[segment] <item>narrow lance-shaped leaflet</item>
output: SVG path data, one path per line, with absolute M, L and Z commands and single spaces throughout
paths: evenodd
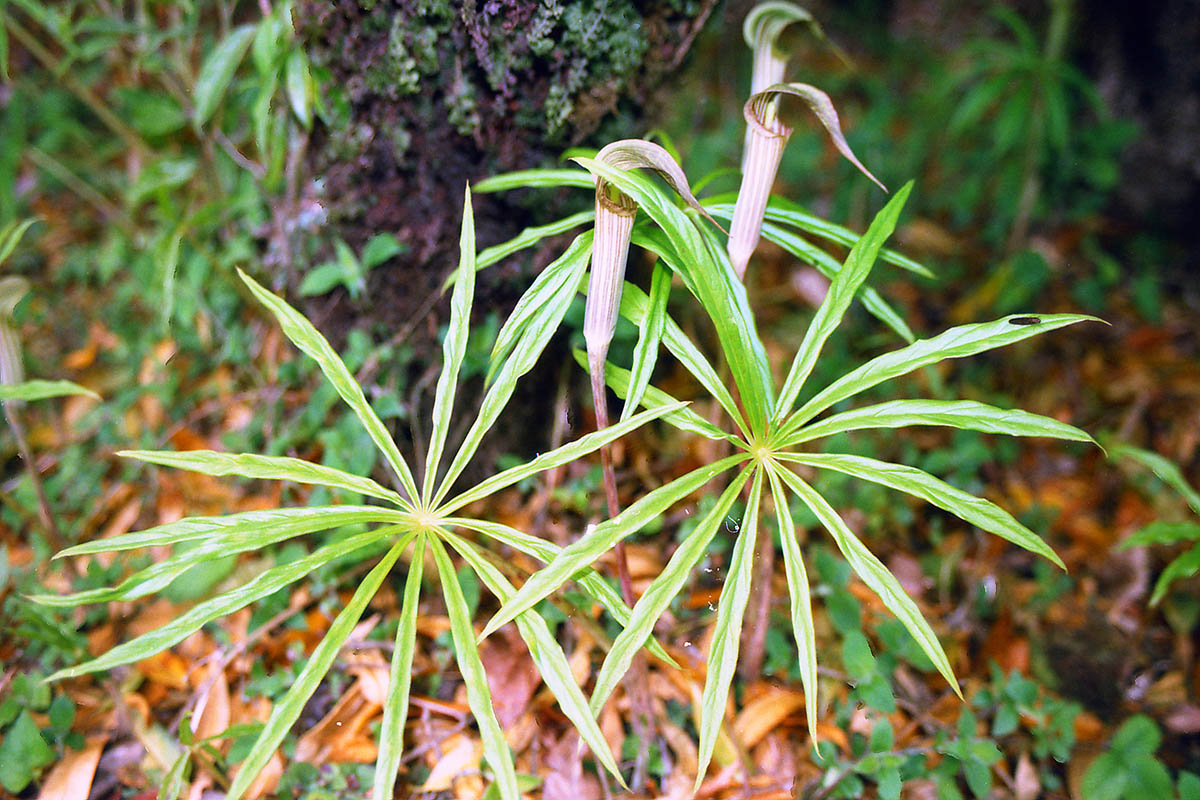
M 800 83 L 775 84 L 751 96 L 743 108 L 748 127 L 747 145 L 744 157 L 744 171 L 731 223 L 728 247 L 729 257 L 739 277 L 744 277 L 747 264 L 757 245 L 770 190 L 776 176 L 784 147 L 793 131 L 778 118 L 779 96 L 786 95 L 798 97 L 806 103 L 826 129 L 839 152 L 880 187 L 887 190 L 862 164 L 853 153 L 842 132 L 837 113 L 828 95 L 811 85 Z

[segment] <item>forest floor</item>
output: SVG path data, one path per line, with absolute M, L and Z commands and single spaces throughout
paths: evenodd
M 903 797 L 1080 798 L 1084 773 L 1113 745 L 1114 732 L 1134 717 L 1141 755 L 1177 770 L 1200 766 L 1200 663 L 1196 656 L 1196 583 L 1183 580 L 1160 606 L 1148 605 L 1156 579 L 1175 550 L 1119 547 L 1130 534 L 1156 519 L 1187 519 L 1187 506 L 1142 469 L 1116 462 L 1096 447 L 959 435 L 924 427 L 862 444 L 873 453 L 927 453 L 925 467 L 1000 504 L 1048 540 L 1069 567 L 1065 573 L 926 505 L 849 488 L 834 490 L 844 516 L 899 579 L 937 630 L 959 677 L 966 703 L 927 665 L 875 596 L 853 577 L 815 526 L 801 534 L 813 577 L 821 675 L 818 698 L 799 690 L 782 561 L 771 566 L 772 597 L 761 669 L 736 680 L 722 739 L 697 798 L 875 797 L 892 795 L 891 774 L 903 777 Z M 207 627 L 161 654 L 99 676 L 75 678 L 47 687 L 36 679 L 81 647 L 93 656 L 176 617 L 223 581 L 263 570 L 275 553 L 250 554 L 155 596 L 48 617 L 23 600 L 20 575 L 65 592 L 78 575 L 120 572 L 110 555 L 49 564 L 33 518 L 23 527 L 2 523 L 4 620 L 0 635 L 0 725 L 27 711 L 52 753 L 20 796 L 64 800 L 157 797 L 169 771 L 184 761 L 177 797 L 217 798 L 257 728 L 349 596 L 361 569 L 323 576 Z M 1157 321 L 1147 321 L 1129 297 L 1115 291 L 1104 315 L 1109 325 L 1078 326 L 969 362 L 945 364 L 936 377 L 949 394 L 1047 414 L 1194 467 L 1200 460 L 1200 348 L 1190 299 L 1164 296 Z M 396 569 L 250 796 L 362 798 L 370 784 L 404 570 Z M 96 402 L 75 398 L 24 409 L 39 470 L 50 475 L 72 468 L 60 456 L 87 441 L 102 468 L 71 534 L 80 540 L 108 537 L 188 516 L 306 504 L 308 488 L 120 465 L 118 441 L 99 445 L 82 425 Z M 264 403 L 284 425 L 311 401 L 313 383 L 285 383 L 297 354 L 266 318 L 248 315 L 257 385 L 235 380 L 225 365 L 197 372 L 164 339 L 139 370 L 143 388 L 176 381 L 184 397 L 207 398 L 186 409 L 166 408 L 151 390 L 140 394 L 117 422 L 128 434 L 151 432 L 164 449 L 221 448 L 261 420 Z M 481 744 L 452 655 L 446 610 L 432 594 L 421 605 L 400 795 L 478 800 L 490 796 Z M 597 769 L 550 695 L 515 631 L 506 628 L 483 643 L 482 654 L 497 712 L 530 798 L 588 800 L 621 793 Z M 649 782 L 633 796 L 687 798 L 696 773 L 695 718 L 728 548 L 719 543 L 655 631 L 681 670 L 651 660 L 648 681 L 658 730 L 650 749 Z M 509 490 L 472 512 L 557 542 L 567 543 L 603 516 L 597 459 L 571 464 L 551 478 Z M 620 441 L 615 454 L 623 503 L 715 455 L 664 426 L 650 426 Z M 773 360 L 783 365 L 813 282 L 766 249 L 750 290 Z M 978 318 L 979 295 L 922 289 L 895 280 L 881 287 L 919 333 Z M 629 545 L 630 568 L 638 592 L 662 569 L 703 497 L 693 496 Z M 579 625 L 546 605 L 579 683 L 587 687 L 616 629 L 597 612 Z M 98 320 L 86 345 L 62 356 L 59 374 L 92 385 L 104 384 L 105 355 L 121 345 Z M 1042 243 L 1056 274 L 1034 311 L 1072 310 L 1070 237 Z M 627 768 L 640 745 L 629 737 L 630 704 L 621 690 L 600 715 L 601 730 Z M 495 599 L 466 587 L 478 628 L 496 611 Z M 593 425 L 587 403 L 559 407 L 580 433 Z M 805 706 L 818 703 L 819 759 L 805 729 Z M 689 384 L 667 366 L 660 383 L 685 398 Z M 898 236 L 920 250 L 928 231 L 910 224 Z M 294 455 L 320 461 L 321 445 L 309 442 Z M 53 332 L 51 321 L 23 334 L 27 341 Z M 537 563 L 506 553 L 517 567 L 533 571 Z M 227 732 L 206 746 L 182 744 Z M 848 644 L 870 643 L 864 657 Z

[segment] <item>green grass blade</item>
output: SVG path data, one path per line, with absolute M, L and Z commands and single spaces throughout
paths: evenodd
M 710 762 L 725 713 L 734 672 L 736 668 L 745 609 L 749 598 L 753 572 L 753 566 L 763 479 L 763 469 L 756 470 L 747 503 L 745 517 L 733 551 L 721 593 L 707 667 L 706 679 L 702 695 L 698 755 L 698 769 L 694 790 L 698 792 Z
M 575 169 L 537 169 L 507 173 L 490 177 L 474 184 L 473 189 L 476 193 L 487 193 L 524 188 L 554 188 L 566 186 L 593 189 L 594 180 L 585 172 Z
M 534 610 L 516 617 L 515 622 L 542 679 L 555 697 L 560 707 L 598 760 L 623 787 L 627 788 L 604 737 L 589 711 L 587 701 L 575 681 L 565 654 L 546 623 Z M 516 590 L 498 569 L 484 559 L 476 549 L 459 537 L 445 532 L 443 537 L 468 563 L 492 593 L 503 603 L 510 599 Z
M 829 532 L 852 569 L 902 623 L 956 693 L 962 696 L 947 657 L 937 637 L 913 600 L 886 567 L 857 539 L 837 513 L 822 496 L 790 470 L 781 469 L 778 474 L 813 512 Z
M 545 238 L 565 233 L 579 226 L 589 224 L 594 218 L 594 210 L 587 210 L 569 216 L 555 222 L 540 226 L 528 227 L 509 241 L 487 248 L 479 253 L 476 264 L 477 270 L 481 270 L 496 263 L 513 254 L 536 244 Z M 476 185 L 476 191 L 480 190 Z
M 611 647 L 597 676 L 590 705 L 593 714 L 597 716 L 629 667 L 635 654 L 650 635 L 654 625 L 671 601 L 675 598 L 726 517 L 731 506 L 750 474 L 750 469 L 743 469 L 724 491 L 713 508 L 698 522 L 696 527 L 679 546 L 669 561 L 635 605 L 630 619 Z
M 1178 493 L 1187 503 L 1195 514 L 1200 514 L 1200 494 L 1187 481 L 1178 465 L 1155 452 L 1125 444 L 1117 443 L 1110 446 L 1110 458 L 1124 457 L 1150 470 L 1163 482 Z
M 283 300 L 267 290 L 239 269 L 238 273 L 257 299 L 267 307 L 277 319 L 284 333 L 297 347 L 315 360 L 326 377 L 346 403 L 351 407 L 399 479 L 410 500 L 415 503 L 419 497 L 411 470 L 381 420 L 367 402 L 362 390 L 338 355 L 311 323 Z
M 703 486 L 716 476 L 747 459 L 747 454 L 737 454 L 697 469 L 646 494 L 615 517 L 589 528 L 580 539 L 565 548 L 551 563 L 527 580 L 512 600 L 501 608 L 485 628 L 481 638 L 485 637 L 533 606 L 591 564 L 619 541 L 642 527 L 680 499 Z M 641 647 L 644 637 L 636 645 Z
M 686 403 L 678 402 L 673 405 L 667 405 L 643 411 L 628 419 L 591 433 L 549 452 L 540 455 L 527 463 L 502 471 L 439 507 L 439 513 L 449 513 L 477 500 L 483 499 L 506 487 L 535 474 L 573 461 L 621 437 L 649 421 L 666 415 L 685 407 Z
M 663 416 L 664 420 L 683 431 L 693 433 L 717 441 L 725 440 L 736 443 L 740 440 L 736 437 L 723 431 L 715 425 L 709 422 L 686 406 Z M 614 365 L 610 362 L 606 362 L 605 373 L 606 384 L 622 399 L 626 399 L 631 378 L 630 372 Z M 682 402 L 652 386 L 648 386 L 643 394 L 640 404 L 647 408 L 658 408 Z M 586 369 L 588 365 L 586 354 L 576 348 L 574 355 L 577 362 Z
M 442 524 L 475 531 L 512 547 L 545 563 L 553 561 L 562 550 L 559 546 L 501 523 L 467 518 L 452 517 L 441 520 Z M 591 568 L 586 568 L 572 577 L 586 593 L 607 611 L 623 626 L 627 623 L 632 611 L 625 604 L 619 592 L 611 586 L 601 575 Z M 645 645 L 651 654 L 673 667 L 679 666 L 652 636 Z
M 494 712 L 490 690 L 476 642 L 470 614 L 454 569 L 442 543 L 435 537 L 431 537 L 429 541 L 442 586 L 455 647 L 456 658 L 467 692 L 468 704 L 476 719 L 482 741 L 484 755 L 492 769 L 502 800 L 520 800 L 512 754 Z
M 222 539 L 236 538 L 262 528 L 288 527 L 296 535 L 353 524 L 377 522 L 403 523 L 408 518 L 400 512 L 385 508 L 369 506 L 325 506 L 323 507 L 281 509 L 248 512 L 218 517 L 197 517 L 187 518 L 145 530 L 91 541 L 68 548 L 59 553 L 56 558 L 105 552 L 113 552 L 175 544 L 216 537 Z
M 832 280 L 841 268 L 841 264 L 826 252 L 808 242 L 798 235 L 770 223 L 763 223 L 762 236 L 781 247 L 792 255 L 815 268 L 828 279 Z M 890 328 L 909 344 L 915 341 L 915 336 L 900 314 L 872 287 L 864 286 L 859 289 L 859 300 L 870 313 Z
M 818 692 L 817 649 L 809 583 L 787 498 L 775 467 L 768 465 L 768 472 L 780 535 L 790 599 L 790 613 L 794 638 L 797 644 L 799 674 L 805 697 L 806 717 L 810 739 L 814 742 L 818 741 L 817 726 Z
M 83 395 L 99 400 L 100 396 L 91 390 L 67 380 L 30 380 L 14 384 L 0 385 L 0 401 L 31 401 L 64 396 Z
M 63 595 L 55 594 L 30 594 L 27 599 L 44 606 L 73 608 L 79 606 L 121 600 L 136 599 L 162 590 L 196 563 L 195 558 L 185 560 L 183 556 L 192 556 L 190 552 L 154 564 L 133 574 L 114 587 L 101 587 Z M 212 557 L 210 551 L 207 556 Z
M 732 396 L 714 368 L 673 319 L 667 316 L 665 320 L 662 341 L 667 348 L 721 406 L 747 438 L 751 438 L 748 425 Z M 641 325 L 649 313 L 650 304 L 648 296 L 637 286 L 627 282 L 622 293 L 620 313 L 635 324 Z
M 411 669 L 415 645 L 416 629 L 425 551 L 425 536 L 419 536 L 416 540 L 405 585 L 400 616 L 390 668 L 388 689 L 379 736 L 380 747 L 375 767 L 372 798 L 392 798 L 403 751 L 403 738 L 408 709 L 411 681 Z
M 1008 345 L 1062 327 L 1084 321 L 1101 321 L 1092 316 L 1073 314 L 1054 314 L 1037 316 L 1011 315 L 995 321 L 954 327 L 928 339 L 919 340 L 910 345 L 875 358 L 835 381 L 803 405 L 784 425 L 783 431 L 786 435 L 834 404 L 885 381 L 946 359 L 963 357 Z M 1038 322 L 1026 324 L 1030 319 Z
M 922 499 L 959 517 L 965 521 L 1044 557 L 1065 570 L 1065 565 L 1053 550 L 1039 537 L 994 503 L 967 493 L 927 473 L 915 468 L 859 456 L 821 453 L 823 454 L 781 455 L 782 460 L 836 471 L 886 486 Z
M 847 431 L 878 428 L 894 428 L 918 425 L 939 425 L 994 434 L 1046 437 L 1096 444 L 1095 440 L 1084 431 L 1055 419 L 1019 410 L 1004 409 L 973 401 L 942 401 L 918 399 L 892 401 L 859 408 L 831 416 L 802 428 L 780 445 L 787 446 Z
M 215 476 L 234 475 L 251 479 L 286 480 L 341 489 L 386 500 L 407 508 L 408 504 L 401 495 L 380 485 L 371 479 L 296 458 L 265 456 L 254 454 L 234 454 L 205 450 L 182 451 L 119 451 L 117 455 L 158 465 L 178 468 Z
M 631 374 L 631 387 L 624 403 L 619 419 L 624 420 L 629 418 L 640 404 L 654 369 L 665 325 L 667 303 L 671 286 L 672 272 L 661 261 L 656 263 L 653 269 L 649 299 L 649 312 L 639 326 L 639 337 L 634 352 Z
M 854 246 L 860 237 L 854 231 L 811 214 L 797 204 L 779 196 L 771 195 L 764 217 L 766 221 L 788 225 L 829 241 L 848 247 Z M 880 253 L 880 260 L 927 278 L 936 278 L 935 274 L 928 268 L 894 250 L 885 248 Z M 719 195 L 703 203 L 704 207 L 716 218 L 731 219 L 734 205 L 730 195 Z
M 149 657 L 181 641 L 210 621 L 225 616 L 302 578 L 314 569 L 335 559 L 383 539 L 391 533 L 399 532 L 399 528 L 387 528 L 354 536 L 332 545 L 326 546 L 307 556 L 296 561 L 267 570 L 242 586 L 196 605 L 166 625 L 113 648 L 101 656 L 78 665 L 62 669 L 50 676 L 47 682 L 96 672 Z
M 451 301 L 451 316 L 443 344 L 443 366 L 436 385 L 430 442 L 422 488 L 422 501 L 427 504 L 432 495 L 438 468 L 450 426 L 459 373 L 465 355 L 470 326 L 470 312 L 473 301 L 475 281 L 475 230 L 469 185 L 465 192 L 460 241 L 460 259 Z
M 577 158 L 577 162 L 633 198 L 666 233 L 679 259 L 673 267 L 681 274 L 712 320 L 735 382 L 740 390 L 752 431 L 765 432 L 768 412 L 774 406 L 773 391 L 765 350 L 758 336 L 744 287 L 736 275 L 722 246 L 695 221 L 671 202 L 662 191 L 639 174 L 614 169 L 593 159 Z
M 777 423 L 790 411 L 804 384 L 815 365 L 824 343 L 840 323 L 856 293 L 870 272 L 883 243 L 892 233 L 913 185 L 911 181 L 898 191 L 875 217 L 867 231 L 854 246 L 841 269 L 833 279 L 825 298 L 810 325 L 793 361 L 780 393 L 774 418 Z
M 482 437 L 492 426 L 511 397 L 518 379 L 531 369 L 560 324 L 575 294 L 565 292 L 552 297 L 538 310 L 501 367 L 495 380 L 484 395 L 478 415 L 466 435 L 433 498 L 432 505 L 440 504 L 477 450 Z
M 329 670 L 338 653 L 360 619 L 368 602 L 373 598 L 400 555 L 412 538 L 411 533 L 392 546 L 380 561 L 362 580 L 348 604 L 337 616 L 301 671 L 292 682 L 284 696 L 275 705 L 269 718 L 237 772 L 226 796 L 228 800 L 239 800 L 272 756 L 302 712 L 305 705 Z
M 547 303 L 565 293 L 569 297 L 574 295 L 586 271 L 592 247 L 593 233 L 589 230 L 577 237 L 564 252 L 541 272 L 522 296 L 499 331 L 491 354 L 488 378 L 489 382 L 503 361 Z

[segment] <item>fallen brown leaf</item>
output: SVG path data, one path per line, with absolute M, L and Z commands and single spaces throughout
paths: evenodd
M 101 755 L 107 739 L 106 735 L 89 737 L 83 750 L 77 751 L 68 749 L 62 760 L 57 763 L 47 775 L 38 795 L 38 800 L 87 800 Z

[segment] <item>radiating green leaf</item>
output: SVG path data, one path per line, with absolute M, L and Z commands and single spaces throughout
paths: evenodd
M 442 585 L 457 661 L 467 693 L 468 704 L 477 722 L 483 746 L 484 755 L 492 769 L 502 800 L 520 800 L 512 756 L 494 712 L 491 695 L 472 626 L 471 617 L 451 562 L 441 542 L 434 536 L 429 541 Z
M 593 715 L 598 715 L 629 667 L 635 654 L 650 635 L 654 625 L 671 601 L 676 597 L 695 565 L 704 554 L 714 535 L 726 520 L 729 509 L 750 475 L 750 469 L 743 469 L 672 555 L 668 563 L 652 582 L 635 605 L 630 619 L 611 647 L 597 676 L 590 704 Z
M 689 408 L 685 407 L 662 416 L 664 420 L 683 431 L 700 435 L 716 441 L 727 440 L 735 443 L 741 441 L 701 417 Z M 630 372 L 607 362 L 605 374 L 606 382 L 620 398 L 626 399 L 630 380 Z M 681 402 L 653 386 L 647 386 L 640 403 L 647 408 L 658 408 Z M 576 348 L 574 352 L 576 361 L 586 369 L 587 365 L 586 354 Z
M 470 330 L 470 312 L 473 301 L 475 280 L 475 232 L 470 190 L 469 185 L 465 191 L 460 240 L 460 259 L 451 301 L 451 316 L 443 344 L 443 366 L 437 383 L 433 412 L 431 437 L 422 489 L 422 502 L 428 503 L 432 495 L 438 468 L 451 422 L 458 377 L 465 354 Z
M 768 473 L 778 523 L 790 598 L 790 612 L 794 637 L 798 648 L 799 674 L 805 697 L 806 717 L 810 739 L 815 743 L 818 739 L 817 731 L 818 685 L 815 627 L 813 619 L 809 584 L 805 567 L 796 536 L 796 530 L 785 493 L 775 467 L 768 465 Z
M 746 513 L 732 554 L 720 597 L 707 665 L 706 677 L 701 700 L 701 716 L 699 729 L 698 768 L 694 791 L 698 792 L 710 762 L 727 706 L 730 688 L 737 663 L 744 613 L 749 598 L 753 572 L 759 512 L 764 471 L 760 468 L 755 471 L 754 478 L 746 504 Z
M 501 368 L 496 378 L 486 392 L 475 420 L 467 432 L 432 501 L 434 505 L 440 504 L 477 450 L 482 437 L 493 425 L 511 397 L 518 379 L 531 369 L 558 328 L 574 296 L 563 292 L 550 298 L 538 309 Z
M 0 401 L 16 400 L 21 401 L 31 401 L 64 396 L 83 395 L 99 400 L 100 396 L 91 390 L 67 380 L 30 380 L 15 384 L 0 384 Z
M 415 503 L 419 496 L 412 473 L 383 424 L 367 402 L 362 390 L 326 339 L 301 315 L 280 298 L 268 291 L 239 269 L 238 273 L 256 297 L 274 314 L 288 338 L 301 350 L 316 360 L 325 376 L 355 413 L 400 480 L 409 498 Z
M 375 595 L 403 550 L 407 547 L 412 537 L 411 533 L 392 546 L 380 561 L 361 581 L 347 605 L 340 611 L 302 669 L 292 682 L 284 696 L 275 703 L 270 717 L 235 775 L 226 796 L 227 800 L 239 800 L 271 758 L 300 715 L 309 699 L 319 686 L 345 642 L 361 618 L 367 604 Z
M 915 400 L 898 400 L 859 408 L 831 416 L 801 429 L 787 439 L 781 446 L 795 444 L 845 431 L 876 428 L 893 428 L 917 425 L 941 425 L 988 433 L 1021 436 L 1039 436 L 1095 443 L 1091 436 L 1077 428 L 1054 419 L 1019 410 L 1010 410 L 972 401 L 940 401 L 919 399 Z
M 782 387 L 775 411 L 774 421 L 779 422 L 788 414 L 813 368 L 825 342 L 840 323 L 857 291 L 872 269 L 879 250 L 893 231 L 913 185 L 911 181 L 899 190 L 875 217 L 867 231 L 854 246 L 842 267 L 834 278 L 824 300 L 807 330 Z
M 961 697 L 961 693 L 946 655 L 934 632 L 922 615 L 917 605 L 887 568 L 858 540 L 826 500 L 790 470 L 782 469 L 777 473 L 814 513 L 834 539 L 839 549 L 857 575 L 881 600 L 888 609 L 900 620 L 951 687 Z
M 513 599 L 502 607 L 484 629 L 481 638 L 485 637 L 543 599 L 610 549 L 619 541 L 642 527 L 680 499 L 704 485 L 715 476 L 748 459 L 747 454 L 737 454 L 697 469 L 644 495 L 616 516 L 588 529 L 580 538 L 564 549 L 551 563 L 527 580 Z M 644 638 L 636 643 L 635 647 L 641 647 Z
M 640 404 L 654 369 L 665 325 L 666 310 L 671 284 L 672 272 L 659 261 L 653 269 L 648 313 L 639 327 L 639 338 L 635 347 L 630 377 L 631 384 L 620 415 L 621 420 L 628 419 Z
M 111 649 L 101 656 L 78 665 L 62 669 L 47 678 L 48 682 L 104 670 L 149 657 L 181 641 L 210 621 L 225 616 L 302 578 L 321 565 L 384 539 L 389 535 L 401 532 L 399 528 L 387 528 L 352 536 L 342 541 L 326 546 L 303 558 L 265 571 L 247 583 L 214 598 L 199 603 L 167 624 Z
M 333 468 L 295 458 L 267 456 L 252 454 L 234 454 L 205 450 L 183 451 L 119 451 L 117 455 L 163 466 L 174 467 L 216 476 L 235 475 L 251 479 L 288 480 L 300 483 L 321 485 L 384 499 L 402 506 L 407 505 L 403 497 L 372 480 Z
M 541 677 L 556 699 L 560 707 L 592 751 L 596 758 L 624 788 L 625 783 L 604 737 L 589 711 L 588 704 L 575 680 L 565 654 L 544 620 L 533 610 L 516 617 L 515 622 Z M 510 599 L 516 590 L 500 571 L 482 557 L 476 549 L 459 537 L 449 533 L 443 533 L 444 538 L 470 565 L 493 594 L 503 603 Z
M 567 232 L 577 227 L 590 223 L 594 218 L 594 210 L 589 209 L 545 225 L 528 227 L 506 242 L 487 248 L 478 254 L 476 269 L 481 270 L 496 263 L 513 254 L 536 244 L 545 238 Z M 480 191 L 478 184 L 475 191 Z
M 527 463 L 502 471 L 485 480 L 461 495 L 439 506 L 439 513 L 449 513 L 470 503 L 488 496 L 527 477 L 575 460 L 617 439 L 647 422 L 685 407 L 685 403 L 678 402 L 673 405 L 667 405 L 643 411 L 629 419 L 594 432 L 537 457 Z
M 252 24 L 246 24 L 233 29 L 206 57 L 196 81 L 192 94 L 194 109 L 194 118 L 197 125 L 204 125 L 216 110 L 236 71 L 255 35 L 257 26 Z
M 770 199 L 765 214 L 766 220 L 789 225 L 832 242 L 848 247 L 854 247 L 861 235 L 849 229 L 808 213 L 803 207 L 785 198 L 773 195 Z M 930 279 L 937 277 L 930 269 L 894 250 L 884 247 L 879 254 L 879 258 L 885 262 Z M 705 205 L 715 216 L 725 216 L 715 212 L 709 204 Z M 728 213 L 732 213 L 732 204 L 728 204 Z
M 892 488 L 918 497 L 961 518 L 965 521 L 1044 557 L 1065 570 L 1065 565 L 1053 550 L 1039 537 L 994 503 L 962 491 L 939 479 L 916 468 L 853 455 L 821 453 L 813 454 L 780 455 L 781 460 L 837 471 Z
M 449 517 L 441 520 L 441 524 L 475 531 L 512 547 L 545 563 L 551 563 L 563 549 L 550 542 L 497 522 L 467 518 Z M 631 611 L 625 604 L 621 596 L 601 575 L 591 568 L 586 568 L 572 577 L 594 601 L 598 603 L 623 626 L 627 624 Z M 645 644 L 650 653 L 672 667 L 679 666 L 652 636 Z
M 372 796 L 376 798 L 392 798 L 403 749 L 403 738 L 408 709 L 416 631 L 425 549 L 425 536 L 417 536 L 405 584 L 400 616 L 390 668 L 388 689 L 379 736 L 379 752 L 375 767 Z
M 835 381 L 802 406 L 784 425 L 783 434 L 789 434 L 830 406 L 880 383 L 945 359 L 962 357 L 1008 345 L 1045 332 L 1087 320 L 1101 321 L 1094 317 L 1074 314 L 1055 314 L 1034 316 L 1013 315 L 991 322 L 957 326 L 929 339 L 919 340 L 908 346 L 877 357 Z M 1031 319 L 1038 322 L 1024 324 Z
M 135 599 L 164 589 L 178 577 L 197 565 L 245 552 L 256 551 L 307 532 L 334 527 L 327 520 L 319 517 L 295 520 L 281 525 L 247 527 L 234 536 L 227 529 L 218 536 L 207 536 L 188 548 L 139 571 L 116 586 L 91 589 L 66 595 L 33 595 L 30 599 L 45 605 L 63 607 Z
M 831 280 L 841 268 L 840 264 L 830 255 L 792 232 L 765 222 L 762 228 L 762 236 L 818 270 L 822 275 Z M 860 287 L 859 299 L 866 310 L 890 328 L 909 344 L 915 341 L 915 337 L 908 325 L 901 316 L 873 287 Z
M 665 316 L 662 342 L 667 348 L 721 406 L 747 438 L 751 438 L 750 430 L 737 404 L 716 371 L 703 354 L 670 316 Z M 635 324 L 641 325 L 649 314 L 650 304 L 648 296 L 636 285 L 626 282 L 622 295 L 620 313 Z
M 58 558 L 103 552 L 111 552 L 154 547 L 212 538 L 231 539 L 262 529 L 289 530 L 295 535 L 347 525 L 377 522 L 402 523 L 409 518 L 401 512 L 382 507 L 347 505 L 255 511 L 216 517 L 191 517 L 145 530 L 95 540 L 70 547 L 54 556 Z
M 519 300 L 497 335 L 490 358 L 489 382 L 510 353 L 513 347 L 547 303 L 566 294 L 569 299 L 574 295 L 587 268 L 593 237 L 592 231 L 588 231 L 579 235 L 564 252 L 541 272 Z

